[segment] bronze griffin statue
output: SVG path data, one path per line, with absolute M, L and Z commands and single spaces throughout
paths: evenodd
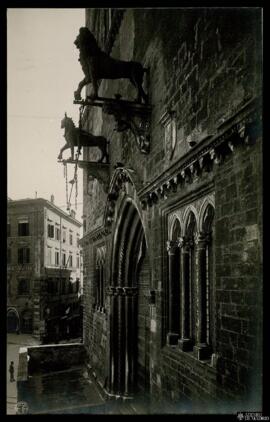
M 96 136 L 81 129 L 75 127 L 73 120 L 65 114 L 65 116 L 61 122 L 61 128 L 65 128 L 64 136 L 67 143 L 62 147 L 58 156 L 58 159 L 62 159 L 62 155 L 63 151 L 70 148 L 71 150 L 71 155 L 70 159 L 74 161 L 74 147 L 98 147 L 103 155 L 98 162 L 102 162 L 105 157 L 107 164 L 108 162 L 108 158 L 107 145 L 109 142 L 105 137 L 101 136 Z
M 79 84 L 77 89 L 74 94 L 75 100 L 81 100 L 81 91 L 84 86 L 90 83 L 93 85 L 93 94 L 92 98 L 98 98 L 98 81 L 104 79 L 129 79 L 132 84 L 137 88 L 137 102 L 141 104 L 142 100 L 146 103 L 148 102 L 148 97 L 144 91 L 142 86 L 143 82 L 143 75 L 147 70 L 138 62 L 117 60 L 111 57 L 100 49 L 94 36 L 87 27 L 82 27 L 74 43 L 80 51 L 79 60 L 81 64 L 85 77 Z

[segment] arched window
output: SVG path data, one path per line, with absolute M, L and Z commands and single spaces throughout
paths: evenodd
M 180 256 L 179 241 L 181 234 L 181 228 L 180 223 L 178 219 L 176 219 L 173 225 L 171 236 L 171 240 L 167 241 L 168 261 L 168 287 L 167 291 L 168 297 L 168 319 L 167 340 L 167 344 L 172 345 L 176 345 L 180 336 Z
M 168 259 L 167 316 L 168 320 L 167 329 L 167 345 L 178 345 L 182 351 L 192 351 L 199 360 L 209 358 L 214 348 L 214 342 L 213 305 L 214 301 L 213 284 L 214 279 L 213 272 L 214 208 L 211 202 L 206 199 L 198 214 L 197 206 L 189 205 L 184 210 L 179 210 L 183 217 L 184 222 L 182 232 L 179 220 L 175 220 L 170 231 L 170 239 L 167 243 Z

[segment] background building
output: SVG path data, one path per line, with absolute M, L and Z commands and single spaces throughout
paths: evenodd
M 81 223 L 75 219 L 75 214 L 69 215 L 64 212 L 53 203 L 54 199 L 52 195 L 51 202 L 41 198 L 34 199 L 8 200 L 7 245 L 7 290 L 8 294 L 7 301 L 7 317 L 8 331 L 19 331 L 32 333 L 46 341 L 54 341 L 71 336 L 78 337 L 80 333 L 80 302 L 79 298 L 81 274 L 81 259 L 79 241 Z
M 86 9 L 86 24 L 97 39 L 100 48 L 118 59 L 140 61 L 147 70 L 144 85 L 151 109 L 150 126 L 150 152 L 146 154 L 138 148 L 132 130 L 117 132 L 113 116 L 103 113 L 100 107 L 86 107 L 83 128 L 96 135 L 104 135 L 109 141 L 108 185 L 92 177 L 90 164 L 84 171 L 84 233 L 83 238 L 84 288 L 84 341 L 90 365 L 104 391 L 111 396 L 131 397 L 140 392 L 156 403 L 163 399 L 177 403 L 182 402 L 207 406 L 208 411 L 215 407 L 219 412 L 261 409 L 262 381 L 262 230 L 261 75 L 261 10 L 256 8 L 180 9 Z M 124 99 L 134 100 L 137 95 L 129 80 L 102 80 L 98 96 L 112 98 L 119 92 Z M 84 148 L 83 161 L 96 161 L 101 153 L 96 149 Z

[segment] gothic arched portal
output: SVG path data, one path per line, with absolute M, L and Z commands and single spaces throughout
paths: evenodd
M 138 211 L 131 201 L 126 201 L 122 207 L 114 237 L 111 272 L 112 278 L 109 288 L 110 304 L 110 342 L 109 383 L 108 387 L 111 394 L 131 396 L 139 390 L 148 390 L 149 384 L 149 311 L 147 297 L 150 281 L 150 269 L 144 230 Z

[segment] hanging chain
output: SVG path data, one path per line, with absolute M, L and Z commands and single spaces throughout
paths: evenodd
M 77 156 L 79 157 L 79 156 L 81 152 L 80 138 L 80 134 L 82 129 L 82 118 L 84 110 L 85 105 L 84 107 L 83 103 L 80 107 L 79 116 L 79 127 L 78 144 L 78 152 Z
M 82 129 L 82 118 L 84 110 L 85 105 L 81 105 L 80 108 L 79 125 L 78 144 L 78 148 L 76 156 L 75 168 L 74 173 L 74 178 L 70 181 L 71 185 L 71 188 L 69 198 L 68 195 L 68 178 L 67 167 L 67 163 L 64 163 L 64 176 L 66 179 L 66 194 L 67 210 L 70 211 L 71 205 L 71 197 L 73 189 L 74 183 L 75 185 L 75 208 L 77 211 L 77 207 L 78 187 L 78 174 L 77 176 L 78 164 L 79 156 L 81 152 L 80 137 L 80 133 Z
M 64 176 L 66 180 L 66 196 L 67 210 L 69 210 L 70 206 L 69 207 L 68 196 L 68 176 L 67 167 L 67 163 L 64 163 Z
M 75 181 L 75 208 L 77 211 L 77 205 L 78 189 L 78 179 L 77 174 L 76 172 Z

